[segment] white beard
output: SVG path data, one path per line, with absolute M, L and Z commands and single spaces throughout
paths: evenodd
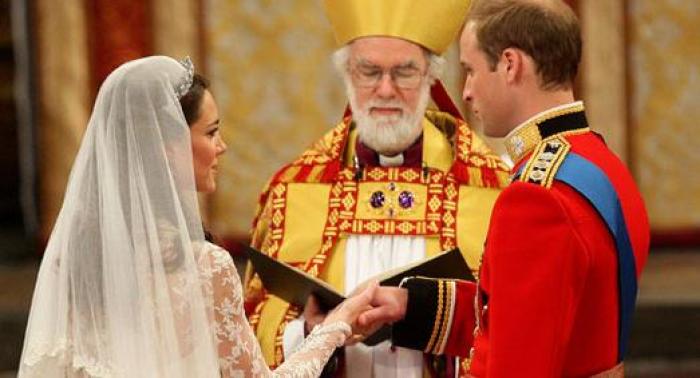
M 424 84 L 419 88 L 420 92 L 419 99 L 415 111 L 411 112 L 405 104 L 398 100 L 369 100 L 362 109 L 358 105 L 355 91 L 351 82 L 346 81 L 346 87 L 348 96 L 353 113 L 353 118 L 357 126 L 358 134 L 361 142 L 378 153 L 389 156 L 402 152 L 412 145 L 422 132 L 422 122 L 430 96 L 430 85 Z M 373 107 L 395 107 L 403 110 L 400 116 L 393 115 L 387 116 L 372 116 L 369 111 Z

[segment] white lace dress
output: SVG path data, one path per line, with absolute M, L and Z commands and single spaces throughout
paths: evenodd
M 215 333 L 217 340 L 221 373 L 223 377 L 316 377 L 320 375 L 325 364 L 336 348 L 342 345 L 351 332 L 349 325 L 340 322 L 316 328 L 306 339 L 299 350 L 274 371 L 270 371 L 263 357 L 257 340 L 244 314 L 242 284 L 233 261 L 228 252 L 213 244 L 207 243 L 202 256 L 209 259 L 208 264 L 201 264 L 207 268 L 202 269 L 206 289 L 214 299 L 213 308 Z

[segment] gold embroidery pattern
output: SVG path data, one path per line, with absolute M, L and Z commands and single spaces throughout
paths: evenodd
M 269 299 L 269 295 L 265 294 L 263 298 L 256 306 L 253 312 L 253 313 L 248 316 L 248 320 L 254 333 L 257 331 L 257 326 L 259 325 L 260 317 L 261 312 L 265 304 Z
M 344 229 L 342 230 L 352 234 L 393 235 L 427 235 L 428 233 L 425 221 L 399 221 L 399 222 L 391 220 L 353 220 L 350 229 Z
M 440 216 L 442 225 L 440 234 L 441 240 L 441 246 L 443 250 L 448 250 L 456 248 L 457 204 L 459 193 L 458 185 L 453 174 L 448 174 L 445 178 L 445 183 L 443 187 L 444 192 L 443 193 L 444 196 L 442 208 L 442 213 Z
M 458 120 L 458 131 L 456 139 L 456 146 L 457 158 L 467 165 L 468 167 L 487 168 L 503 172 L 509 172 L 510 169 L 503 163 L 499 157 L 491 152 L 483 141 L 477 140 L 473 132 L 465 122 Z
M 548 138 L 538 145 L 532 157 L 528 162 L 519 181 L 526 182 L 540 185 L 549 189 L 553 182 L 555 174 L 562 163 L 566 155 L 570 151 L 571 147 L 569 142 L 559 134 Z
M 453 311 L 455 300 L 455 281 L 445 281 L 445 288 L 446 292 L 444 310 L 443 319 L 438 338 L 438 340 L 433 350 L 433 354 L 443 354 L 447 341 L 450 329 L 452 323 Z
M 266 207 L 270 192 L 272 184 L 272 180 L 268 180 L 263 190 L 258 198 L 258 202 L 256 206 L 255 214 L 252 225 L 253 234 L 251 236 L 251 245 L 260 248 L 265 242 L 263 239 L 261 242 L 259 233 L 265 233 L 265 229 L 259 229 L 259 223 L 261 220 L 261 218 L 270 219 L 269 214 L 271 210 Z
M 431 353 L 434 345 L 438 336 L 438 333 L 441 326 L 442 318 L 444 308 L 444 281 L 440 280 L 436 281 L 438 287 L 437 304 L 436 314 L 432 332 L 429 340 L 424 351 L 427 353 Z
M 272 196 L 271 203 L 272 213 L 271 213 L 269 237 L 264 240 L 261 249 L 273 258 L 277 257 L 284 235 L 284 225 L 286 210 L 287 183 L 279 183 L 271 190 L 270 195 Z M 257 328 L 259 324 L 260 316 L 265 304 L 268 303 L 269 295 L 266 293 L 264 299 L 256 307 L 254 311 L 249 318 L 249 322 L 254 332 L 257 332 Z
M 373 167 L 366 170 L 362 181 L 371 182 L 378 182 L 389 181 L 405 183 L 423 183 L 421 172 L 421 170 L 416 168 L 410 168 L 392 167 L 388 168 L 382 167 Z
M 275 363 L 274 367 L 270 367 L 273 369 L 281 365 L 284 359 L 284 352 L 282 347 L 283 343 L 283 337 L 286 326 L 289 322 L 299 317 L 300 313 L 298 306 L 290 305 L 288 308 L 280 325 L 277 329 L 277 332 L 275 338 Z
M 443 211 L 443 198 L 447 196 L 445 195 L 446 189 L 443 180 L 450 175 L 446 176 L 441 173 L 435 175 L 431 175 L 429 181 L 427 194 L 426 219 L 427 224 L 426 229 L 432 234 L 439 234 L 441 223 L 441 211 Z
M 304 152 L 292 165 L 310 165 L 325 164 L 339 159 L 345 145 L 347 136 L 349 135 L 350 118 L 346 118 L 327 135 L 319 141 L 310 149 Z
M 457 146 L 457 153 L 459 158 L 464 161 L 468 161 L 468 157 L 471 151 L 471 135 L 472 131 L 465 123 L 461 123 L 458 125 Z
M 284 225 L 286 210 L 286 206 L 287 184 L 278 184 L 272 191 L 272 212 L 271 217 L 269 245 L 263 247 L 263 251 L 272 257 L 276 258 L 280 248 L 284 235 Z
M 334 184 L 330 194 L 329 203 L 329 211 L 325 227 L 323 233 L 323 240 L 321 250 L 314 256 L 306 262 L 304 269 L 306 272 L 314 276 L 318 276 L 322 270 L 324 266 L 328 256 L 334 247 L 340 234 L 341 228 L 340 223 L 347 220 L 350 215 L 354 214 L 357 203 L 357 182 L 350 180 L 341 180 Z M 351 169 L 345 169 L 341 174 L 347 178 L 351 178 L 353 173 Z

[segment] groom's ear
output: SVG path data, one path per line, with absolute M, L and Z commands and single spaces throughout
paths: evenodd
M 501 54 L 496 68 L 499 69 L 504 73 L 506 83 L 511 84 L 516 84 L 522 79 L 526 66 L 532 59 L 528 60 L 525 53 L 521 50 L 516 48 L 505 48 Z

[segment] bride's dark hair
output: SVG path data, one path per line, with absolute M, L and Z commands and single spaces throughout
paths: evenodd
M 194 73 L 193 78 L 192 85 L 185 95 L 179 99 L 187 124 L 190 126 L 199 119 L 201 111 L 201 106 L 205 91 L 209 88 L 209 81 L 201 75 Z
M 179 101 L 188 126 L 190 126 L 198 120 L 201 114 L 201 106 L 205 91 L 209 88 L 209 81 L 200 74 L 195 73 L 193 76 L 192 84 L 189 90 L 181 97 Z M 204 236 L 207 241 L 214 243 L 215 239 L 211 232 L 209 232 L 207 228 L 203 226 Z

